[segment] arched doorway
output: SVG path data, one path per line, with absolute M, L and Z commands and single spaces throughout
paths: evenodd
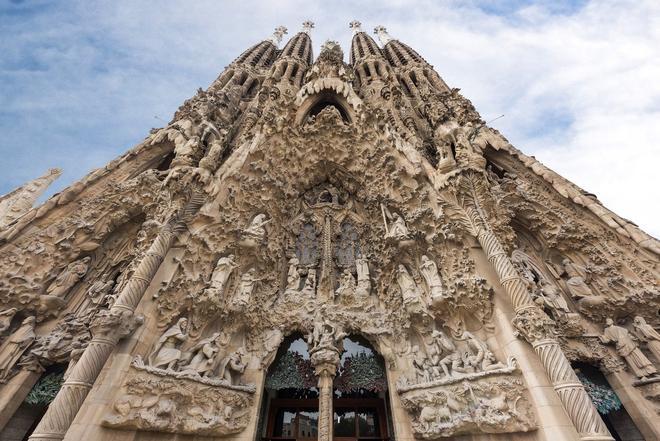
M 643 441 L 644 438 L 605 377 L 598 368 L 586 363 L 576 362 L 572 364 L 578 377 L 584 386 L 602 418 L 608 429 L 616 441 Z
M 358 336 L 349 336 L 344 339 L 342 356 L 333 385 L 333 425 L 334 439 L 339 441 L 376 440 L 390 439 L 393 433 L 388 400 L 386 375 L 383 359 L 366 340 Z M 317 387 L 317 378 L 311 363 L 307 344 L 301 334 L 294 334 L 284 340 L 273 363 L 268 370 L 265 382 L 261 413 L 261 440 L 285 441 L 295 440 L 306 441 L 316 440 L 318 436 L 319 394 Z

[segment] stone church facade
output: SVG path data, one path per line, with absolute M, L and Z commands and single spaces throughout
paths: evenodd
M 153 130 L 141 144 L 36 207 L 31 206 L 60 172 L 56 169 L 0 198 L 0 439 L 5 440 L 390 440 L 660 440 L 660 296 L 658 292 L 658 241 L 601 205 L 596 198 L 524 154 L 483 121 L 470 102 L 449 86 L 416 51 L 376 27 L 380 46 L 354 21 L 348 64 L 338 43 L 327 41 L 316 59 L 312 56 L 311 21 L 279 49 L 286 28 L 245 51 L 207 88 L 183 103 L 168 126 Z

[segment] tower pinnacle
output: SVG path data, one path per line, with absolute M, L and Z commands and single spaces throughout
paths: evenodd
M 280 42 L 281 42 L 284 35 L 288 33 L 288 29 L 284 26 L 279 25 L 281 26 L 276 27 L 272 35 L 269 39 L 275 46 L 278 46 Z
M 312 20 L 307 20 L 302 23 L 303 27 L 302 32 L 307 34 L 310 35 L 311 35 L 311 31 L 314 27 L 314 22 L 310 21 Z
M 362 26 L 361 22 L 357 20 L 354 20 L 349 23 L 349 27 L 353 30 L 353 34 L 355 34 L 363 31 L 361 27 Z
M 388 34 L 387 30 L 384 26 L 380 25 L 379 25 L 374 28 L 374 31 L 382 45 L 386 45 L 388 42 L 392 40 L 392 37 Z

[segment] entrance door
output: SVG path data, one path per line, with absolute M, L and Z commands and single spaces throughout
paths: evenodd
M 333 429 L 334 433 L 334 440 L 338 441 L 379 440 L 388 440 L 387 428 L 384 403 L 379 399 L 343 399 L 339 398 L 334 400 L 334 425 Z
M 318 437 L 318 400 L 314 399 L 273 399 L 271 402 L 271 408 L 267 428 L 268 440 L 289 441 L 316 441 Z

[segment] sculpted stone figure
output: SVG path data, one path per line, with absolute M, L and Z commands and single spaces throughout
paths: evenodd
M 223 362 L 219 371 L 218 376 L 230 384 L 234 385 L 239 383 L 240 376 L 244 373 L 247 364 L 243 359 L 245 355 L 245 349 L 240 348 L 228 356 Z
M 231 254 L 225 257 L 221 257 L 217 262 L 211 278 L 209 290 L 216 299 L 220 299 L 224 293 L 224 291 L 227 282 L 232 272 L 236 266 L 235 262 L 235 258 L 233 254 Z
M 114 284 L 113 280 L 106 281 L 102 279 L 96 281 L 92 284 L 87 292 L 87 295 L 93 305 L 100 305 L 104 303 L 107 299 L 108 294 L 112 288 Z
M 404 265 L 400 264 L 397 270 L 397 282 L 400 288 L 404 305 L 409 312 L 421 312 L 424 308 L 419 289 L 414 280 Z
M 335 296 L 341 298 L 352 297 L 355 292 L 356 282 L 354 277 L 350 269 L 344 269 L 341 276 L 339 285 L 335 291 Z
M 242 309 L 248 305 L 253 292 L 255 287 L 256 282 L 262 280 L 255 277 L 256 272 L 256 268 L 252 268 L 242 275 L 240 280 L 238 289 L 236 294 L 233 300 L 232 299 L 232 304 L 235 308 Z
M 47 290 L 47 294 L 56 297 L 63 298 L 68 294 L 69 290 L 75 286 L 78 281 L 82 279 L 87 272 L 89 263 L 91 259 L 90 257 L 86 257 L 70 264 L 58 275 L 54 282 L 51 283 Z
M 289 259 L 288 265 L 287 282 L 286 290 L 297 291 L 299 287 L 301 277 L 298 268 L 299 260 L 295 255 Z
M 264 226 L 271 221 L 267 220 L 265 214 L 257 214 L 251 222 L 249 226 L 243 231 L 243 237 L 247 239 L 251 239 L 256 242 L 260 243 L 264 241 L 266 234 Z
M 34 330 L 36 321 L 35 317 L 31 316 L 24 319 L 20 327 L 15 331 L 11 335 L 7 340 L 0 351 L 0 383 L 6 383 L 11 376 L 12 369 L 25 350 L 32 344 L 36 337 Z
M 229 337 L 221 332 L 217 332 L 210 337 L 202 340 L 190 349 L 192 358 L 188 364 L 180 370 L 184 372 L 189 371 L 193 372 L 202 377 L 213 376 L 218 364 L 218 360 L 224 358 L 223 350 L 229 342 Z
M 568 276 L 567 285 L 572 297 L 576 299 L 580 299 L 584 297 L 589 297 L 595 295 L 587 284 L 590 279 L 590 274 L 586 268 L 572 262 L 568 258 L 562 261 L 564 273 Z
M 557 287 L 552 283 L 545 279 L 541 279 L 539 292 L 545 305 L 553 311 L 557 312 L 559 314 L 566 314 L 571 312 L 566 300 L 562 296 Z
M 161 336 L 148 360 L 150 366 L 157 368 L 168 370 L 175 370 L 177 364 L 182 358 L 182 353 L 179 348 L 187 339 L 188 318 L 180 318 L 177 323 L 172 326 Z
M 370 275 L 369 271 L 368 260 L 365 258 L 360 257 L 355 259 L 355 262 L 357 274 L 357 282 L 356 295 L 361 297 L 368 296 L 371 291 L 371 286 Z
M 309 268 L 307 276 L 302 290 L 302 294 L 309 296 L 313 296 L 316 291 L 316 277 L 317 273 L 315 268 Z
M 402 216 L 398 213 L 394 213 L 393 216 L 394 220 L 389 227 L 389 230 L 385 237 L 401 240 L 409 238 L 410 233 Z
M 10 326 L 13 318 L 18 311 L 18 308 L 11 308 L 0 312 L 0 333 L 6 331 Z
M 636 335 L 641 341 L 646 343 L 648 348 L 655 357 L 657 362 L 660 363 L 660 334 L 640 316 L 635 316 L 633 323 L 634 330 Z
M 420 267 L 420 271 L 426 282 L 432 297 L 432 300 L 445 298 L 442 282 L 438 272 L 437 265 L 432 261 L 426 255 L 422 255 Z
M 606 318 L 606 327 L 600 340 L 606 343 L 614 343 L 618 354 L 625 359 L 631 369 L 636 376 L 643 380 L 656 374 L 657 370 L 644 354 L 641 351 L 633 340 L 629 333 L 625 328 L 615 325 L 611 318 Z

